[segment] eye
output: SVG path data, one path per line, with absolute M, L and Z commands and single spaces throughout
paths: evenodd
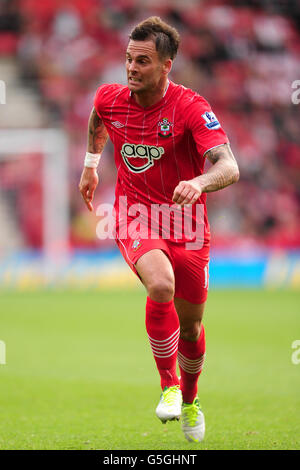
M 147 59 L 143 58 L 139 59 L 138 58 L 138 63 L 141 65 L 147 65 L 149 62 Z

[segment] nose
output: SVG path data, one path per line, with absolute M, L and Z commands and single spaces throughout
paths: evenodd
M 131 73 L 135 73 L 136 71 L 136 64 L 133 60 L 130 64 L 129 62 L 128 69 L 128 71 Z

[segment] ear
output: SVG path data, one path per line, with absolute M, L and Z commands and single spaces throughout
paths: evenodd
M 167 75 L 168 74 L 169 74 L 172 68 L 173 61 L 170 58 L 166 60 L 165 61 L 163 65 L 163 73 Z

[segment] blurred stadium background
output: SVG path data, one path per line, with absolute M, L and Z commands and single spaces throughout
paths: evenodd
M 125 83 L 124 54 L 131 28 L 139 21 L 154 13 L 177 27 L 183 40 L 170 79 L 198 91 L 210 102 L 228 134 L 241 171 L 240 183 L 208 197 L 208 208 L 212 231 L 211 287 L 259 287 L 263 286 L 300 288 L 300 219 L 299 215 L 300 179 L 300 106 L 292 103 L 292 83 L 300 77 L 300 4 L 298 0 L 208 0 L 142 0 L 0 0 L 0 75 L 2 95 L 0 113 L 0 282 L 2 288 L 30 289 L 42 286 L 97 288 L 112 285 L 137 285 L 137 281 L 120 257 L 113 240 L 100 241 L 96 235 L 98 216 L 87 211 L 77 190 L 86 149 L 87 122 L 97 85 L 107 82 Z M 113 202 L 115 173 L 111 144 L 107 144 L 101 165 L 100 182 L 96 195 L 95 208 L 99 202 Z

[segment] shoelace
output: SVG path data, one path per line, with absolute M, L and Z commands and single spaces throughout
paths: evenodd
M 194 426 L 196 423 L 198 416 L 198 412 L 200 408 L 199 404 L 195 403 L 191 404 L 185 404 L 183 408 L 183 412 L 182 417 L 186 425 L 187 424 L 189 426 Z
M 179 386 L 172 386 L 163 392 L 163 399 L 165 403 L 169 405 L 173 405 L 173 401 L 175 397 L 179 390 Z

